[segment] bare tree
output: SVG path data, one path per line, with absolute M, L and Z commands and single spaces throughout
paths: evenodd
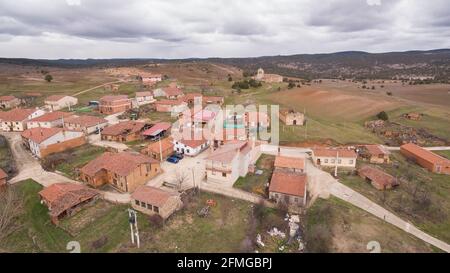
M 12 188 L 8 188 L 4 190 L 0 190 L 0 242 L 8 235 L 10 231 L 15 218 L 19 215 L 21 204 L 20 200 L 16 192 Z
M 186 172 L 182 170 L 178 170 L 176 173 L 175 178 L 176 189 L 179 191 L 181 191 L 185 183 L 189 178 L 189 174 Z

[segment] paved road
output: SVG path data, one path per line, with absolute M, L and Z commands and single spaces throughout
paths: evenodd
M 425 149 L 431 151 L 441 151 L 450 150 L 450 146 L 439 146 L 437 147 L 422 147 Z M 399 151 L 400 149 L 400 147 L 394 147 L 384 146 L 387 150 L 394 151 Z

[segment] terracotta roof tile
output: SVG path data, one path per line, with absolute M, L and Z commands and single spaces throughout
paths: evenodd
M 60 119 L 69 117 L 73 115 L 72 113 L 57 111 L 53 111 L 55 112 L 50 112 L 43 115 L 30 120 L 30 122 L 48 122 L 55 121 Z
M 278 156 L 275 158 L 274 167 L 285 168 L 304 169 L 305 167 L 305 162 L 304 158 L 299 158 L 280 156 Z
M 150 128 L 143 132 L 142 134 L 146 136 L 151 136 L 161 130 L 163 131 L 168 130 L 171 128 L 172 124 L 171 124 L 167 122 L 161 122 L 155 124 Z
M 380 169 L 366 165 L 361 167 L 358 171 L 359 175 L 366 177 L 373 181 L 374 183 L 385 186 L 392 185 L 390 186 L 398 185 L 397 180 L 392 176 L 380 170 Z
M 4 179 L 8 177 L 8 176 L 4 170 L 0 168 L 0 179 Z
M 107 123 L 108 122 L 106 119 L 94 116 L 90 116 L 86 115 L 87 116 L 79 116 L 66 119 L 65 118 L 65 123 L 77 124 L 81 126 L 82 127 L 90 127 L 99 124 Z
M 14 96 L 0 96 L 0 101 L 11 101 L 17 98 Z
M 39 144 L 51 137 L 63 131 L 63 129 L 61 128 L 45 128 L 37 127 L 39 128 L 34 128 L 25 130 L 21 135 L 24 138 L 29 139 L 34 142 L 38 144 Z
M 154 205 L 159 207 L 163 207 L 169 199 L 170 198 L 179 196 L 175 193 L 168 192 L 158 188 L 149 186 L 139 186 L 133 193 L 131 197 L 134 199 L 144 202 L 148 204 Z
M 27 119 L 28 117 L 29 116 L 37 110 L 33 109 L 28 109 L 16 108 L 9 111 L 3 113 L 2 118 L 3 121 L 23 121 Z
M 106 152 L 95 159 L 91 161 L 82 168 L 81 172 L 85 173 L 91 176 L 93 176 L 99 171 L 103 169 L 107 170 L 122 176 L 126 176 L 129 174 L 140 165 L 148 163 L 152 164 L 159 163 L 158 161 L 152 158 L 140 154 L 128 152 L 114 153 Z
M 170 150 L 168 149 L 173 150 L 174 145 L 171 138 L 166 138 L 161 140 L 161 150 L 163 151 Z M 142 150 L 144 150 L 149 151 L 155 153 L 159 153 L 160 151 L 160 144 L 158 140 L 147 145 L 147 147 Z
M 98 195 L 98 192 L 85 186 L 77 184 L 71 183 L 56 183 L 46 188 L 39 192 L 40 196 L 48 202 L 49 209 L 51 215 L 55 216 L 59 215 L 68 209 L 77 205 Z
M 279 170 L 275 170 L 273 173 L 270 184 L 269 189 L 270 192 L 274 192 L 292 195 L 301 197 L 305 197 L 305 189 L 307 181 L 307 176 L 304 174 L 299 174 L 301 173 L 283 171 Z
M 150 91 L 144 91 L 140 92 L 136 92 L 136 97 L 142 97 L 149 96 L 153 96 L 153 93 Z
M 111 135 L 115 136 L 122 135 L 126 135 L 133 134 L 139 132 L 144 129 L 145 126 L 147 126 L 147 123 L 134 121 L 124 121 L 126 122 L 121 122 L 117 124 L 109 126 L 103 129 L 102 134 L 103 135 Z
M 401 152 L 403 150 L 411 153 L 417 157 L 434 164 L 445 162 L 449 162 L 449 160 L 443 157 L 425 149 L 419 146 L 412 143 L 408 143 L 400 147 Z
M 357 158 L 357 155 L 355 151 L 351 149 L 343 148 L 324 148 L 321 147 L 317 148 L 312 148 L 314 156 L 325 157 L 335 157 L 339 156 L 341 158 Z
M 376 156 L 381 155 L 388 155 L 390 154 L 389 151 L 385 150 L 381 145 L 365 145 L 364 147 L 366 148 L 370 155 Z

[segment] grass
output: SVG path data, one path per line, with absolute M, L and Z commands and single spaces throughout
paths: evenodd
M 6 172 L 14 172 L 15 170 L 14 165 L 13 163 L 14 159 L 9 146 L 8 142 L 5 137 L 0 135 L 0 168 Z
M 450 200 L 450 176 L 431 173 L 417 165 L 406 161 L 398 152 L 394 152 L 391 157 L 395 165 L 383 165 L 382 168 L 388 173 L 400 179 L 400 186 L 394 189 L 383 192 L 377 190 L 358 176 L 342 174 L 340 181 L 344 184 L 350 187 L 404 219 L 412 222 L 422 230 L 446 242 L 450 242 Z
M 399 253 L 434 252 L 436 249 L 417 238 L 391 225 L 348 203 L 334 197 L 328 199 L 318 199 L 311 208 L 307 211 L 306 220 L 306 247 L 308 252 L 351 252 L 366 253 L 370 251 L 367 248 L 367 244 L 372 241 L 379 242 L 383 253 Z
M 445 150 L 447 151 L 436 151 L 436 153 L 446 158 L 450 159 L 450 150 Z
M 56 156 L 64 154 L 66 158 L 64 161 L 56 166 L 56 170 L 57 170 L 72 178 L 76 179 L 76 169 L 81 168 L 90 161 L 101 155 L 101 154 L 105 152 L 105 148 L 87 144 L 72 150 L 63 152 L 63 153 L 56 154 Z
M 257 235 L 249 232 L 250 215 L 254 205 L 244 201 L 231 199 L 223 196 L 203 192 L 191 200 L 186 207 L 167 220 L 163 228 L 152 226 L 147 215 L 137 214 L 142 248 L 138 249 L 130 244 L 127 205 L 118 205 L 99 200 L 93 205 L 82 210 L 73 216 L 61 220 L 60 226 L 56 226 L 51 223 L 46 206 L 41 204 L 38 193 L 43 187 L 32 180 L 27 180 L 18 183 L 13 186 L 23 198 L 23 204 L 19 218 L 15 223 L 15 230 L 0 243 L 0 249 L 9 252 L 68 252 L 65 247 L 69 241 L 76 241 L 80 243 L 82 252 L 193 252 L 197 253 L 214 252 L 235 252 L 243 250 L 243 242 Z M 267 245 L 264 251 L 271 252 L 278 251 L 278 247 L 283 241 L 270 239 L 265 234 L 268 227 L 276 226 L 283 221 L 284 214 L 274 209 L 266 209 L 261 219 L 255 227 L 255 231 L 262 233 Z M 197 216 L 197 210 L 205 205 L 207 199 L 214 199 L 217 203 L 207 218 L 201 218 Z M 94 242 L 105 238 L 105 244 L 94 247 Z
M 256 163 L 257 170 L 261 170 L 264 172 L 260 175 L 253 174 L 249 172 L 246 177 L 241 177 L 237 180 L 233 186 L 242 190 L 260 195 L 264 197 L 268 197 L 266 186 L 270 181 L 273 169 L 273 164 L 276 156 L 268 155 L 263 154 Z

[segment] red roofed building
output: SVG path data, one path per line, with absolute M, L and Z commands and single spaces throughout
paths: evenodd
M 41 127 L 43 128 L 47 128 L 62 127 L 63 125 L 63 121 L 67 118 L 71 117 L 74 115 L 72 113 L 57 111 L 53 111 L 55 112 L 50 112 L 36 118 L 32 119 L 31 120 L 27 122 L 27 128 L 29 129 Z
M 50 154 L 55 153 L 61 152 L 73 148 L 78 147 L 86 143 L 86 140 L 82 132 L 70 131 L 65 130 L 61 128 L 34 128 L 32 129 L 27 129 L 21 134 L 23 143 L 31 152 L 31 153 L 40 158 L 43 158 Z
M 178 152 L 179 153 L 184 154 L 190 156 L 195 156 L 199 154 L 201 152 L 209 147 L 209 141 L 201 137 L 199 139 L 195 139 L 195 135 L 190 138 L 184 138 L 173 140 L 174 146 L 174 150 Z
M 155 102 L 156 111 L 159 112 L 169 112 L 180 113 L 184 111 L 187 107 L 187 103 L 181 100 L 161 100 Z
M 161 74 L 146 73 L 142 73 L 139 75 L 142 81 L 142 84 L 147 87 L 149 87 L 153 86 L 159 82 L 161 82 L 163 77 Z
M 179 194 L 165 191 L 161 189 L 153 187 L 147 186 L 139 186 L 134 192 L 131 196 L 131 204 L 133 208 L 143 213 L 150 215 L 156 214 L 161 216 L 164 219 L 166 219 L 176 211 L 182 207 L 182 202 Z
M 355 168 L 356 166 L 357 154 L 353 149 L 345 148 L 325 148 L 322 147 L 318 148 L 312 148 L 312 158 L 314 163 L 318 166 L 336 167 Z
M 101 139 L 107 141 L 126 142 L 133 141 L 141 139 L 141 134 L 152 125 L 142 122 L 132 121 L 124 121 L 104 128 L 101 134 Z
M 390 152 L 386 150 L 383 146 L 379 145 L 364 145 L 362 153 L 363 157 L 367 157 L 368 158 L 370 163 L 377 164 L 389 164 L 390 162 Z
M 24 131 L 27 127 L 27 122 L 32 119 L 41 116 L 45 114 L 44 110 L 36 109 L 26 109 L 16 108 L 6 112 L 2 112 L 1 119 L 1 129 L 4 131 L 14 131 L 19 132 Z
M 99 106 L 99 112 L 107 115 L 114 114 L 122 112 L 124 112 L 131 109 L 132 107 L 132 103 L 128 96 L 124 95 L 118 95 L 114 96 L 105 96 L 100 99 Z
M 51 219 L 54 224 L 58 224 L 59 220 L 64 217 L 73 215 L 87 205 L 91 204 L 97 200 L 100 196 L 98 192 L 85 186 L 72 183 L 56 183 L 40 191 L 39 194 L 43 203 L 47 205 Z
M 96 188 L 106 184 L 110 185 L 122 192 L 133 192 L 137 187 L 146 183 L 161 172 L 160 163 L 156 160 L 147 156 L 140 154 L 128 152 L 114 153 L 107 152 L 86 164 L 80 171 L 80 176 L 81 180 Z
M 412 160 L 424 168 L 425 168 L 431 172 L 442 174 L 450 174 L 450 160 L 423 148 L 412 143 L 404 145 L 400 147 L 400 151 L 402 155 L 411 160 Z
M 150 91 L 143 91 L 141 92 L 136 92 L 136 101 L 139 106 L 149 104 L 155 102 L 155 100 L 152 92 Z
M 108 121 L 105 119 L 100 117 L 92 116 L 75 116 L 77 117 L 73 117 L 65 119 L 64 120 L 64 127 L 68 129 L 69 130 L 77 131 L 81 131 L 85 134 L 88 135 L 97 132 L 102 129 L 106 127 L 108 125 Z
M 167 99 L 180 99 L 185 96 L 184 95 L 183 91 L 174 83 L 171 83 L 168 87 L 164 88 L 163 87 L 163 92 L 164 92 Z
M 274 165 L 275 169 L 289 171 L 303 173 L 305 170 L 305 159 L 303 158 L 298 158 L 282 156 L 277 156 L 275 159 Z
M 16 107 L 20 105 L 20 100 L 14 96 L 0 96 L 0 108 L 3 109 L 7 109 Z
M 279 204 L 282 204 L 298 206 L 304 206 L 306 203 L 307 181 L 307 175 L 296 172 L 293 172 L 281 170 L 275 170 L 272 176 L 269 188 L 269 198 Z
M 142 135 L 151 139 L 156 139 L 162 137 L 163 137 L 169 133 L 171 128 L 172 124 L 171 124 L 167 122 L 160 122 L 153 125 L 153 126 L 143 132 Z
M 163 138 L 165 139 L 155 141 L 148 144 L 145 148 L 141 150 L 141 153 L 149 156 L 153 158 L 153 159 L 160 160 L 160 161 L 164 160 L 174 153 L 174 145 L 171 138 Z
M 369 166 L 365 165 L 367 166 L 363 166 L 358 170 L 358 174 L 367 181 L 371 183 L 372 186 L 379 190 L 387 190 L 399 185 L 397 179 L 390 175 L 380 170 L 380 169 Z

